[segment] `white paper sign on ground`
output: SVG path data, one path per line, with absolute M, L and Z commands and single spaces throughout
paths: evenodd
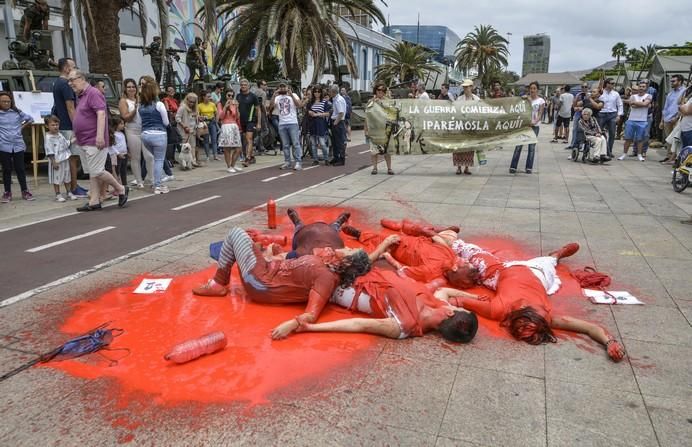
M 606 292 L 598 290 L 587 289 L 583 289 L 584 295 L 589 298 L 592 303 L 597 304 L 634 304 L 643 305 L 644 303 L 639 300 L 627 291 L 608 291 Z
M 134 293 L 141 294 L 151 294 L 160 293 L 165 292 L 172 280 L 172 278 L 168 278 L 150 279 L 145 278 L 134 291 Z

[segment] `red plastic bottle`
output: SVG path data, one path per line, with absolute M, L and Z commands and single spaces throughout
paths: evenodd
M 270 229 L 274 229 L 277 227 L 276 220 L 276 202 L 272 199 L 270 198 L 267 203 L 267 208 L 268 228 Z
M 185 363 L 200 357 L 204 355 L 216 352 L 225 348 L 227 344 L 227 340 L 225 334 L 220 331 L 216 331 L 203 336 L 196 339 L 188 340 L 173 347 L 164 357 L 165 360 L 172 361 L 179 364 Z

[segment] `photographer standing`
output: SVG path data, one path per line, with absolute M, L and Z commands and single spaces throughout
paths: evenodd
M 48 30 L 49 8 L 46 0 L 35 0 L 34 4 L 30 5 L 25 9 L 20 22 L 20 28 L 22 31 L 23 40 L 28 42 L 30 39 L 31 30 Z

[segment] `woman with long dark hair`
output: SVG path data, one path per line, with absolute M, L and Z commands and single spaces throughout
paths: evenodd
M 130 160 L 130 164 L 134 178 L 132 185 L 141 188 L 145 185 L 142 176 L 141 159 L 144 158 L 148 175 L 146 181 L 150 183 L 153 173 L 153 167 L 154 161 L 153 154 L 142 148 L 141 133 L 142 132 L 141 121 L 138 113 L 139 103 L 139 95 L 137 83 L 134 79 L 128 78 L 123 81 L 124 91 L 119 103 L 119 109 L 121 117 L 125 123 L 125 133 Z
M 11 173 L 14 168 L 22 193 L 22 199 L 30 201 L 35 200 L 27 187 L 24 163 L 24 157 L 26 149 L 21 130 L 33 122 L 33 118 L 18 109 L 10 92 L 2 91 L 0 95 L 0 162 L 2 166 L 4 190 L 0 203 L 7 203 L 12 200 L 11 185 Z
M 454 291 L 442 298 L 454 305 L 472 311 L 485 318 L 500 322 L 514 338 L 534 345 L 557 341 L 552 329 L 582 333 L 603 345 L 611 359 L 616 362 L 624 358 L 625 352 L 621 344 L 604 328 L 592 323 L 572 317 L 554 314 L 548 295 L 556 292 L 561 285 L 555 269 L 559 260 L 572 255 L 578 251 L 579 245 L 575 243 L 570 243 L 546 256 L 526 261 L 505 262 L 476 245 L 458 239 L 454 241 L 447 240 L 457 255 L 477 268 L 479 283 L 497 292 L 490 299 L 476 299 L 465 296 L 455 296 Z
M 331 107 L 328 101 L 324 97 L 322 86 L 317 85 L 312 88 L 312 95 L 311 99 L 307 105 L 308 125 L 308 130 L 310 141 L 310 150 L 313 161 L 313 165 L 318 165 L 323 161 L 327 166 L 329 159 L 329 149 L 327 145 L 328 132 L 329 128 L 329 117 L 331 114 Z

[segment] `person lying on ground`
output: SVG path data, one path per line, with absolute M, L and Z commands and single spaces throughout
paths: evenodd
M 342 307 L 368 314 L 372 318 L 351 318 L 321 323 L 312 323 L 297 321 L 297 332 L 335 332 L 368 333 L 395 339 L 420 336 L 430 331 L 436 330 L 448 341 L 459 343 L 468 343 L 474 338 L 477 331 L 478 323 L 476 314 L 435 298 L 426 286 L 411 279 L 399 275 L 385 264 L 385 267 L 378 266 L 359 278 L 349 287 L 337 287 L 330 301 Z
M 443 237 L 456 238 L 456 233 L 452 230 L 446 230 L 439 233 L 433 233 L 433 237 L 423 236 L 394 235 L 400 240 L 389 252 L 385 252 L 382 256 L 389 262 L 396 267 L 400 275 L 405 275 L 417 281 L 426 283 L 442 277 L 458 279 L 463 282 L 449 281 L 454 288 L 468 288 L 473 286 L 474 281 L 466 279 L 469 277 L 473 278 L 474 268 L 459 262 L 458 258 Z M 373 232 L 363 231 L 351 226 L 343 226 L 341 231 L 355 238 L 365 246 L 367 250 L 372 250 L 389 237 Z M 453 275 L 450 273 L 462 270 L 465 274 Z
M 621 344 L 604 328 L 592 323 L 568 316 L 554 315 L 548 295 L 556 292 L 560 286 L 560 281 L 555 269 L 559 260 L 572 255 L 578 251 L 579 245 L 575 243 L 568 244 L 546 257 L 535 258 L 528 261 L 503 261 L 491 253 L 473 244 L 458 239 L 451 244 L 454 251 L 463 259 L 478 268 L 478 282 L 496 292 L 492 298 L 475 298 L 455 296 L 451 293 L 437 297 L 448 300 L 452 305 L 470 310 L 485 318 L 501 322 L 514 338 L 534 345 L 556 341 L 553 329 L 565 330 L 584 334 L 603 345 L 611 359 L 617 363 L 625 357 L 625 351 Z
M 237 263 L 240 271 L 240 278 L 247 293 L 248 298 L 256 302 L 270 304 L 307 303 L 306 310 L 292 321 L 311 323 L 317 320 L 337 285 L 350 286 L 357 276 L 367 273 L 370 269 L 371 263 L 367 253 L 363 250 L 347 249 L 338 249 L 328 265 L 319 257 L 312 255 L 303 256 L 298 259 L 288 260 L 266 259 L 259 244 L 254 244 L 247 232 L 235 226 L 229 232 L 223 243 L 219 257 L 217 270 L 213 278 L 192 290 L 193 294 L 200 296 L 225 296 L 228 292 L 232 266 Z M 294 329 L 292 324 L 288 325 L 284 323 L 272 330 L 272 338 L 276 339 L 284 337 Z

